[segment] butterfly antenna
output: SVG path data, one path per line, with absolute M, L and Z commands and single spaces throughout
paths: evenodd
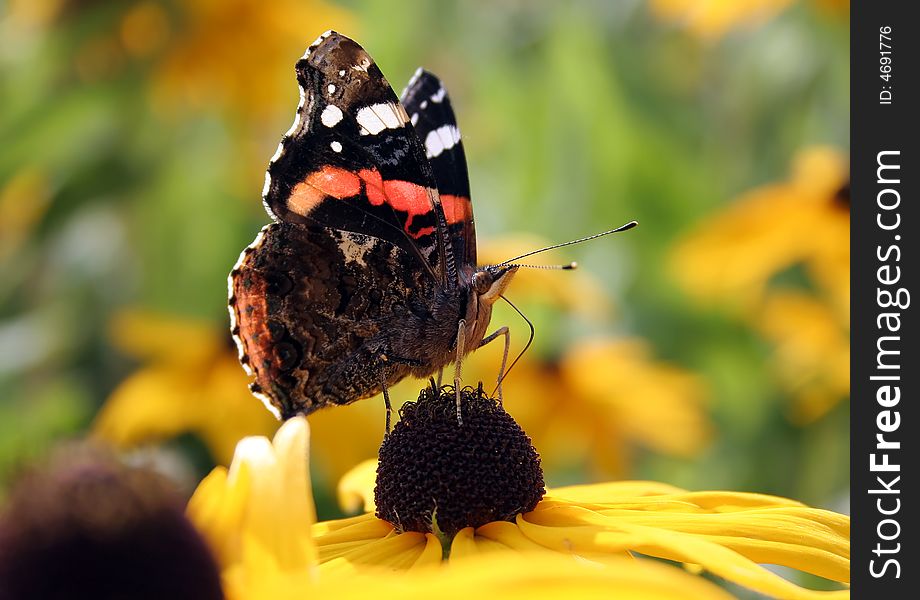
M 553 245 L 532 251 L 526 253 L 503 262 L 495 266 L 505 266 L 516 261 L 529 256 L 551 250 L 591 240 L 611 234 L 628 230 L 638 225 L 637 221 L 633 220 L 617 228 L 589 236 L 566 242 Z
M 506 369 L 497 383 L 495 388 L 492 393 L 493 396 L 496 391 L 504 380 L 514 367 L 522 356 L 524 355 L 531 345 L 535 336 L 535 329 L 532 322 L 509 300 L 505 296 L 501 295 L 499 297 L 511 306 L 525 321 L 528 325 L 530 331 L 528 340 L 525 346 L 513 361 L 510 366 Z
M 563 265 L 538 265 L 514 263 L 503 263 L 499 266 L 519 267 L 546 270 L 574 270 L 578 267 L 577 262 L 573 262 Z

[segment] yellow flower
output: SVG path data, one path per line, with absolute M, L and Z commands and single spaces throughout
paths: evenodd
M 122 351 L 148 363 L 127 378 L 115 389 L 97 417 L 94 427 L 95 435 L 123 449 L 170 438 L 188 432 L 196 434 L 206 444 L 216 461 L 225 464 L 231 459 L 237 441 L 246 435 L 272 433 L 278 426 L 277 420 L 248 392 L 246 375 L 240 366 L 229 339 L 207 324 L 139 312 L 125 312 L 115 317 L 111 326 L 112 343 Z
M 703 40 L 714 41 L 726 34 L 729 30 L 754 27 L 765 22 L 786 8 L 793 0 L 652 0 L 650 6 L 653 13 L 659 19 L 676 23 Z
M 282 583 L 287 586 L 305 586 L 315 578 L 316 550 L 309 531 L 315 519 L 307 459 L 309 432 L 305 419 L 298 417 L 281 426 L 272 443 L 266 437 L 249 437 L 240 441 L 229 469 L 217 466 L 199 485 L 188 505 L 189 517 L 208 541 L 220 564 L 225 592 L 231 598 L 268 598 L 272 588 Z
M 757 495 L 722 493 L 688 493 L 660 484 L 637 482 L 563 488 L 514 523 L 497 522 L 461 532 L 453 542 L 449 561 L 442 561 L 443 549 L 436 535 L 411 532 L 397 534 L 391 525 L 370 515 L 315 524 L 307 470 L 308 424 L 301 416 L 285 422 L 271 443 L 264 437 L 242 440 L 229 470 L 219 466 L 199 486 L 189 503 L 188 514 L 214 550 L 221 567 L 225 593 L 232 600 L 322 597 L 326 592 L 337 597 L 424 597 L 466 598 L 473 592 L 480 594 L 500 593 L 511 598 L 555 598 L 561 593 L 588 598 L 610 597 L 611 592 L 622 598 L 729 598 L 707 580 L 677 568 L 642 558 L 627 558 L 631 550 L 697 564 L 751 588 L 785 598 L 847 597 L 848 592 L 819 593 L 797 587 L 753 563 L 747 556 L 793 566 L 844 580 L 848 571 L 841 553 L 846 546 L 846 517 L 803 507 L 792 501 Z
M 744 195 L 721 213 L 708 219 L 674 248 L 671 258 L 672 271 L 684 289 L 702 300 L 733 304 L 749 322 L 776 346 L 775 361 L 781 384 L 796 397 L 793 419 L 804 423 L 820 417 L 849 393 L 848 363 L 850 231 L 849 190 L 845 157 L 835 150 L 818 146 L 801 152 L 794 161 L 792 175 L 788 182 L 764 186 Z M 812 285 L 799 291 L 770 285 L 772 277 L 801 264 Z
M 671 271 L 684 289 L 701 299 L 731 301 L 743 307 L 748 306 L 762 298 L 771 277 L 797 264 L 803 264 L 815 281 L 829 291 L 842 314 L 849 313 L 849 202 L 846 158 L 831 148 L 815 147 L 802 152 L 794 159 L 792 176 L 787 182 L 764 186 L 745 194 L 717 215 L 708 217 L 674 248 L 671 254 Z
M 849 578 L 849 518 L 782 498 L 738 492 L 689 492 L 659 483 L 636 481 L 565 487 L 551 490 L 529 512 L 461 529 L 450 541 L 439 528 L 452 518 L 449 500 L 427 514 L 435 532 L 401 531 L 371 514 L 316 524 L 309 493 L 306 420 L 298 417 L 284 424 L 271 445 L 264 437 L 241 441 L 229 471 L 219 467 L 202 482 L 189 504 L 189 515 L 216 551 L 229 598 L 260 598 L 276 592 L 287 598 L 296 590 L 338 588 L 370 590 L 362 573 L 378 578 L 377 596 L 408 588 L 441 589 L 453 597 L 469 578 L 499 585 L 487 565 L 518 565 L 523 580 L 539 593 L 539 580 L 558 590 L 560 573 L 582 570 L 589 588 L 600 584 L 593 578 L 603 572 L 613 588 L 634 567 L 636 580 L 622 584 L 636 593 L 644 589 L 653 598 L 651 573 L 659 571 L 660 597 L 688 597 L 672 586 L 679 571 L 632 555 L 637 554 L 682 562 L 748 588 L 778 598 L 848 597 L 849 591 L 819 592 L 796 586 L 757 563 L 781 565 L 845 583 Z M 381 496 L 381 489 L 394 490 L 394 479 L 422 464 L 433 464 L 445 482 L 457 476 L 443 469 L 475 469 L 482 456 L 477 444 L 487 449 L 494 439 L 476 434 L 491 431 L 512 455 L 518 442 L 503 438 L 509 416 L 490 408 L 484 418 L 465 391 L 463 426 L 456 425 L 452 390 L 414 403 L 413 428 L 394 429 L 381 451 L 377 497 L 392 508 L 394 499 Z M 435 451 L 421 456 L 414 445 L 427 437 L 417 426 L 436 422 L 460 434 L 460 454 Z M 372 498 L 372 471 L 366 463 L 347 485 L 353 498 Z M 387 470 L 384 461 L 397 455 L 401 461 L 413 455 L 419 460 Z M 397 584 L 379 571 L 412 571 Z M 469 482 L 475 488 L 489 478 L 495 465 L 486 465 L 479 481 Z M 703 580 L 683 572 L 687 585 L 701 585 Z M 446 499 L 469 491 L 451 486 Z M 472 458 L 454 465 L 449 461 L 467 455 L 467 443 Z M 399 521 L 409 523 L 415 516 L 405 511 Z M 398 489 L 396 501 L 413 503 Z M 432 444 L 452 436 L 430 435 Z M 513 467 L 496 480 L 502 483 Z
M 756 323 L 758 330 L 774 344 L 774 368 L 783 386 L 797 398 L 791 416 L 794 422 L 806 424 L 821 418 L 842 399 L 848 396 L 850 389 L 850 374 L 849 369 L 850 347 L 847 332 L 827 306 L 809 295 L 793 291 L 779 291 L 769 295 L 760 311 L 760 317 Z
M 848 597 L 848 591 L 818 592 L 798 587 L 756 563 L 781 565 L 844 583 L 849 581 L 849 518 L 832 512 L 811 508 L 784 498 L 749 493 L 719 491 L 689 492 L 656 482 L 622 481 L 551 489 L 533 511 L 517 517 L 514 523 L 499 521 L 459 531 L 450 548 L 451 562 L 482 554 L 559 552 L 602 562 L 634 553 L 696 565 L 723 579 L 776 598 Z M 359 564 L 374 563 L 401 538 L 412 536 L 399 546 L 403 557 L 421 556 L 428 541 L 413 533 L 395 534 L 392 526 L 371 514 L 318 524 L 312 529 L 322 562 L 340 558 Z

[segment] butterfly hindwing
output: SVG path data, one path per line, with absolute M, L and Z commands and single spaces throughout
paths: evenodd
M 441 81 L 431 73 L 419 68 L 402 94 L 402 102 L 413 126 L 424 147 L 439 193 L 455 255 L 458 265 L 476 266 L 476 243 L 466 159 L 459 129 L 448 94 Z
M 425 272 L 413 267 L 414 258 L 393 245 L 370 236 L 344 231 L 282 223 L 267 225 L 252 245 L 245 250 L 231 276 L 231 316 L 242 363 L 255 379 L 250 389 L 283 418 L 312 411 L 325 405 L 341 404 L 378 393 L 384 377 L 398 379 L 405 375 L 410 365 L 385 360 L 391 352 L 387 331 L 399 327 L 402 307 L 407 306 L 414 291 L 424 289 L 429 281 Z
M 302 95 L 295 122 L 283 139 L 267 171 L 263 200 L 268 212 L 278 221 L 350 231 L 384 240 L 415 256 L 435 279 L 445 281 L 454 272 L 453 259 L 445 250 L 447 228 L 433 175 L 422 145 L 410 123 L 406 112 L 372 58 L 355 41 L 334 32 L 327 32 L 310 47 L 295 67 Z

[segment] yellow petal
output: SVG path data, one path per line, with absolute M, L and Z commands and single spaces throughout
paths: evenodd
M 421 554 L 419 554 L 414 563 L 410 568 L 410 571 L 418 571 L 440 565 L 443 558 L 443 548 L 438 538 L 432 534 L 426 534 L 426 544 Z
M 186 354 L 201 354 L 196 359 L 186 362 L 158 358 L 129 376 L 116 387 L 99 413 L 93 426 L 94 435 L 123 449 L 171 438 L 189 431 L 198 435 L 205 443 L 218 463 L 229 464 L 237 441 L 248 435 L 267 435 L 277 430 L 278 422 L 247 389 L 248 380 L 234 353 L 225 347 L 210 348 L 206 341 L 202 347 L 193 337 L 179 340 Z M 162 332 L 156 321 L 149 323 L 137 316 L 137 327 L 156 329 L 149 335 L 156 336 L 163 333 L 171 335 L 169 326 L 163 325 Z M 133 341 L 143 346 L 143 334 Z
M 467 600 L 471 597 L 498 597 L 510 600 L 556 600 L 560 598 L 638 600 L 692 599 L 707 600 L 727 600 L 731 595 L 703 578 L 688 574 L 679 568 L 647 560 L 640 561 L 625 559 L 600 566 L 568 556 L 540 554 L 522 556 L 514 554 L 490 554 L 471 558 L 456 563 L 452 562 L 443 567 L 419 570 L 410 577 L 394 577 L 387 574 L 360 575 L 349 580 L 349 585 L 331 581 L 321 582 L 313 592 L 313 597 L 333 597 L 347 600 L 371 597 L 436 598 L 443 600 Z
M 355 565 L 361 565 L 376 568 L 382 567 L 394 570 L 405 570 L 411 567 L 420 560 L 425 561 L 430 560 L 430 538 L 424 534 L 413 532 L 398 534 L 392 532 L 386 537 L 363 543 L 354 546 L 341 552 L 334 558 L 341 558 Z M 326 568 L 323 563 L 321 571 Z
M 205 536 L 217 555 L 225 581 L 239 594 L 246 596 L 265 582 L 279 579 L 294 580 L 311 577 L 318 560 L 316 547 L 311 537 L 311 526 L 315 518 L 308 471 L 309 430 L 305 417 L 296 417 L 284 423 L 271 443 L 266 437 L 248 437 L 239 442 L 229 470 L 215 469 L 199 486 L 189 503 L 188 514 L 195 525 Z
M 824 594 L 800 588 L 756 564 L 758 560 L 773 562 L 841 581 L 848 581 L 848 540 L 838 522 L 819 512 L 814 520 L 796 518 L 795 514 L 771 518 L 746 512 L 680 515 L 664 512 L 622 511 L 614 516 L 602 515 L 594 511 L 571 505 L 539 509 L 519 517 L 517 521 L 523 533 L 536 542 L 554 550 L 595 556 L 602 553 L 634 551 L 671 560 L 697 564 L 717 575 L 760 592 L 783 598 L 816 598 Z M 774 511 L 791 510 L 795 511 L 810 510 L 796 507 L 790 509 L 768 509 Z M 701 530 L 712 534 L 702 535 Z
M 174 436 L 191 429 L 204 418 L 202 404 L 197 396 L 199 377 L 197 373 L 163 366 L 151 366 L 139 370 L 128 377 L 116 388 L 97 416 L 93 428 L 95 435 L 121 448 L 127 448 L 148 442 Z
M 346 473 L 339 482 L 337 490 L 339 505 L 345 513 L 355 513 L 361 511 L 373 512 L 376 510 L 374 494 L 377 466 L 377 458 L 364 460 Z
M 370 513 L 350 518 L 316 523 L 313 527 L 312 533 L 318 544 L 323 545 L 343 542 L 371 540 L 386 536 L 393 531 L 393 526 Z
M 136 358 L 161 360 L 174 364 L 183 364 L 207 362 L 211 356 L 219 355 L 225 343 L 222 337 L 211 323 L 161 314 L 142 310 L 124 310 L 115 314 L 109 325 L 109 336 L 113 344 L 122 351 Z
M 664 483 L 649 481 L 625 481 L 620 481 L 558 487 L 553 488 L 547 491 L 548 496 L 562 498 L 574 502 L 609 502 L 621 497 L 640 497 L 665 494 L 670 494 L 684 492 L 680 489 Z
M 250 482 L 248 468 L 244 467 L 237 470 L 232 486 L 228 480 L 226 467 L 216 467 L 197 487 L 188 504 L 187 511 L 190 519 L 208 542 L 222 567 L 227 567 L 239 561 L 238 532 L 243 522 Z

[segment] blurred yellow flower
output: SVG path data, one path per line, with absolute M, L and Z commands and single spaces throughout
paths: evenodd
M 212 110 L 215 105 L 234 111 L 245 120 L 258 125 L 287 107 L 294 92 L 292 62 L 320 32 L 333 28 L 344 31 L 354 31 L 354 23 L 348 12 L 321 0 L 284 0 L 267 4 L 256 0 L 192 0 L 181 4 L 181 22 L 153 76 L 155 96 L 162 108 L 180 113 L 190 108 Z M 125 29 L 133 29 L 126 22 Z
M 587 467 L 595 478 L 622 476 L 629 467 L 631 448 L 639 446 L 672 456 L 689 457 L 701 451 L 710 439 L 712 428 L 705 411 L 706 387 L 699 377 L 677 366 L 655 360 L 646 342 L 633 338 L 599 338 L 576 341 L 557 361 L 546 363 L 530 354 L 521 360 L 504 382 L 505 405 L 531 437 L 544 458 L 544 467 L 549 470 L 577 465 Z M 501 358 L 500 343 L 477 350 L 464 367 L 466 382 L 482 380 L 493 386 Z
M 781 382 L 796 399 L 790 419 L 799 424 L 807 424 L 821 418 L 842 399 L 848 396 L 850 389 L 850 376 L 849 369 L 850 347 L 846 330 L 826 305 L 809 295 L 792 291 L 779 291 L 771 294 L 765 301 L 756 324 L 757 329 L 774 344 L 774 367 Z
M 653 14 L 660 19 L 676 23 L 701 39 L 709 41 L 717 40 L 730 30 L 735 29 L 754 27 L 765 22 L 786 8 L 793 0 L 651 0 L 650 5 Z
M 817 283 L 831 293 L 836 307 L 845 315 L 849 310 L 849 212 L 847 160 L 839 151 L 826 147 L 812 147 L 795 156 L 790 179 L 786 182 L 764 186 L 743 195 L 717 215 L 708 217 L 691 231 L 671 252 L 670 270 L 683 288 L 700 299 L 727 301 L 747 308 L 761 299 L 771 277 L 797 264 L 802 264 Z
M 114 318 L 111 325 L 111 335 L 114 345 L 124 352 L 147 363 L 123 381 L 112 393 L 94 422 L 94 434 L 122 449 L 155 442 L 189 432 L 199 436 L 219 463 L 227 464 L 238 441 L 247 435 L 272 433 L 278 426 L 278 422 L 247 389 L 247 378 L 239 364 L 228 335 L 223 336 L 209 324 L 140 312 L 123 312 Z
M 818 592 L 801 588 L 762 567 L 757 562 L 783 565 L 845 583 L 849 578 L 849 518 L 782 498 L 733 492 L 688 492 L 653 482 L 623 482 L 561 488 L 550 491 L 533 512 L 518 516 L 515 522 L 496 522 L 459 532 L 446 553 L 435 534 L 396 533 L 392 525 L 369 514 L 348 519 L 315 523 L 307 473 L 308 424 L 299 416 L 285 423 L 271 444 L 265 437 L 242 440 L 229 470 L 219 467 L 201 483 L 189 503 L 188 514 L 216 552 L 229 598 L 262 598 L 286 589 L 304 592 L 308 586 L 372 580 L 376 596 L 391 594 L 393 584 L 380 570 L 412 571 L 411 577 L 399 580 L 425 582 L 440 579 L 449 595 L 471 575 L 486 583 L 510 576 L 507 565 L 529 566 L 520 579 L 539 595 L 537 583 L 550 574 L 586 577 L 583 584 L 594 590 L 600 582 L 578 570 L 587 563 L 615 589 L 631 567 L 637 580 L 622 583 L 638 597 L 695 597 L 707 589 L 700 578 L 642 559 L 626 559 L 633 552 L 693 564 L 727 580 L 777 598 L 848 598 L 848 591 Z M 364 479 L 364 497 L 372 496 L 370 472 L 366 465 L 354 479 L 355 494 Z M 656 593 L 649 567 L 663 577 Z M 682 581 L 690 586 L 682 593 L 676 585 Z M 449 554 L 449 566 L 438 568 Z M 362 572 L 373 575 L 370 580 L 361 579 Z
M 744 195 L 721 213 L 707 220 L 676 245 L 671 254 L 671 270 L 684 289 L 701 300 L 732 304 L 762 335 L 774 343 L 776 368 L 782 384 L 796 399 L 792 417 L 801 424 L 819 418 L 849 393 L 849 363 L 850 247 L 849 188 L 846 159 L 839 151 L 824 147 L 813 147 L 802 152 L 794 159 L 792 175 L 788 182 L 764 186 Z M 771 278 L 788 269 L 801 264 L 813 289 L 795 290 L 771 285 Z
M 515 303 L 544 303 L 579 316 L 592 319 L 596 322 L 606 322 L 612 314 L 612 303 L 598 279 L 584 268 L 562 273 L 553 270 L 521 268 L 517 273 L 508 294 Z M 478 249 L 478 262 L 483 265 L 497 264 L 529 251 L 549 246 L 553 243 L 537 236 L 526 234 L 508 234 L 500 237 L 481 240 Z M 534 265 L 549 266 L 569 263 L 560 260 L 558 254 L 541 253 L 526 258 L 523 262 Z
M 32 234 L 34 229 L 44 216 L 51 203 L 52 192 L 46 173 L 39 169 L 32 167 L 21 170 L 0 185 L 0 264 L 12 256 Z
M 711 426 L 704 412 L 706 393 L 705 387 L 699 377 L 679 367 L 654 360 L 647 344 L 636 338 L 588 340 L 575 345 L 563 358 L 561 365 L 563 376 L 574 393 L 584 399 L 584 404 L 595 409 L 597 419 L 604 414 L 609 422 L 618 424 L 626 439 L 662 453 L 683 457 L 695 455 L 707 442 L 711 433 Z

